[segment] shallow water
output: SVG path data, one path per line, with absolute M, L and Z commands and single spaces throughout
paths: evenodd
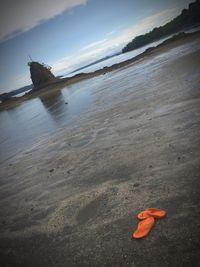
M 91 92 L 100 78 L 98 77 L 89 81 L 83 81 L 76 84 L 65 87 L 60 91 L 52 94 L 49 96 L 45 96 L 36 98 L 23 103 L 19 106 L 5 111 L 0 112 L 0 125 L 1 129 L 0 134 L 0 163 L 11 157 L 25 148 L 29 144 L 33 143 L 40 138 L 50 134 L 55 130 L 63 126 L 68 123 L 82 112 L 83 112 L 85 107 L 92 101 L 92 96 Z
M 127 99 L 129 99 L 129 88 L 137 88 L 138 77 L 147 77 L 153 72 L 160 70 L 163 64 L 170 60 L 174 59 L 193 52 L 199 50 L 198 41 L 177 47 L 158 55 L 153 58 L 131 66 L 102 75 L 98 77 L 80 82 L 76 84 L 65 87 L 60 91 L 50 96 L 45 96 L 27 101 L 16 107 L 0 113 L 0 125 L 1 129 L 0 134 L 0 164 L 34 143 L 40 139 L 53 133 L 58 129 L 70 123 L 78 117 L 86 116 L 89 107 L 93 106 L 92 110 L 102 109 L 105 110 L 112 105 L 111 101 L 115 101 L 116 104 L 124 99 L 124 104 L 126 100 L 126 91 L 127 93 Z M 98 105 L 98 99 L 101 99 L 101 105 Z

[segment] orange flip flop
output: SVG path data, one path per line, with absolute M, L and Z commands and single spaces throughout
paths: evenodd
M 143 220 L 144 219 L 151 217 L 151 216 L 155 218 L 164 218 L 166 216 L 166 212 L 163 210 L 155 208 L 150 208 L 146 210 L 141 212 L 138 214 L 138 218 Z
M 155 223 L 155 221 L 154 217 L 150 217 L 146 218 L 138 223 L 138 225 L 137 230 L 133 233 L 133 237 L 139 239 L 137 238 L 142 238 L 148 235 L 148 234 L 152 228 Z

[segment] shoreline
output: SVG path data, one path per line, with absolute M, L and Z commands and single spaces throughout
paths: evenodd
M 93 99 L 86 110 L 65 126 L 58 128 L 49 135 L 39 138 L 35 142 L 1 164 L 0 195 L 0 266 L 41 267 L 61 267 L 116 266 L 143 267 L 196 266 L 200 259 L 200 227 L 199 223 L 200 197 L 199 193 L 200 183 L 200 125 L 199 121 L 200 113 L 199 75 L 200 57 L 198 41 L 178 46 L 165 54 L 153 53 L 154 56 L 119 69 L 103 79 L 100 85 L 93 88 Z M 162 220 L 158 220 L 149 235 L 144 240 L 134 240 L 131 235 L 138 225 L 137 213 L 149 207 L 156 207 L 166 210 L 167 216 Z M 175 45 L 171 44 L 159 50 L 163 51 Z
M 93 78 L 97 76 L 106 74 L 106 73 L 114 71 L 129 65 L 147 57 L 154 55 L 157 53 L 161 53 L 165 51 L 180 45 L 182 43 L 193 41 L 195 39 L 200 37 L 200 31 L 190 33 L 180 33 L 166 40 L 162 43 L 155 47 L 151 47 L 147 49 L 142 53 L 132 58 L 119 63 L 114 64 L 111 66 L 100 69 L 93 72 L 87 73 L 81 73 L 69 78 L 63 78 L 58 81 L 47 86 L 37 91 L 31 91 L 27 93 L 20 97 L 14 97 L 4 102 L 0 103 L 0 111 L 7 110 L 5 109 L 13 108 L 19 105 L 25 101 L 45 95 L 49 95 L 63 89 L 64 86 L 67 86 L 84 80 Z

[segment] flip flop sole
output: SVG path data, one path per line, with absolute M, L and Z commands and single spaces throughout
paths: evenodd
M 155 223 L 155 221 L 154 217 L 149 217 L 139 222 L 138 225 L 137 230 L 133 233 L 133 237 L 137 239 L 142 238 L 148 235 Z
M 153 216 L 155 218 L 160 219 L 165 217 L 166 216 L 166 212 L 163 210 L 155 208 L 150 208 L 146 210 L 139 213 L 137 217 L 140 219 L 142 219 L 142 220 L 147 218 L 151 216 Z

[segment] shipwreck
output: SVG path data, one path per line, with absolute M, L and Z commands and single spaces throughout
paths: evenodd
M 35 61 L 28 62 L 28 64 L 30 68 L 30 73 L 33 86 L 32 90 L 38 90 L 53 83 L 58 82 L 60 79 L 54 76 L 54 75 L 51 71 L 51 67 L 43 63 L 39 63 Z

